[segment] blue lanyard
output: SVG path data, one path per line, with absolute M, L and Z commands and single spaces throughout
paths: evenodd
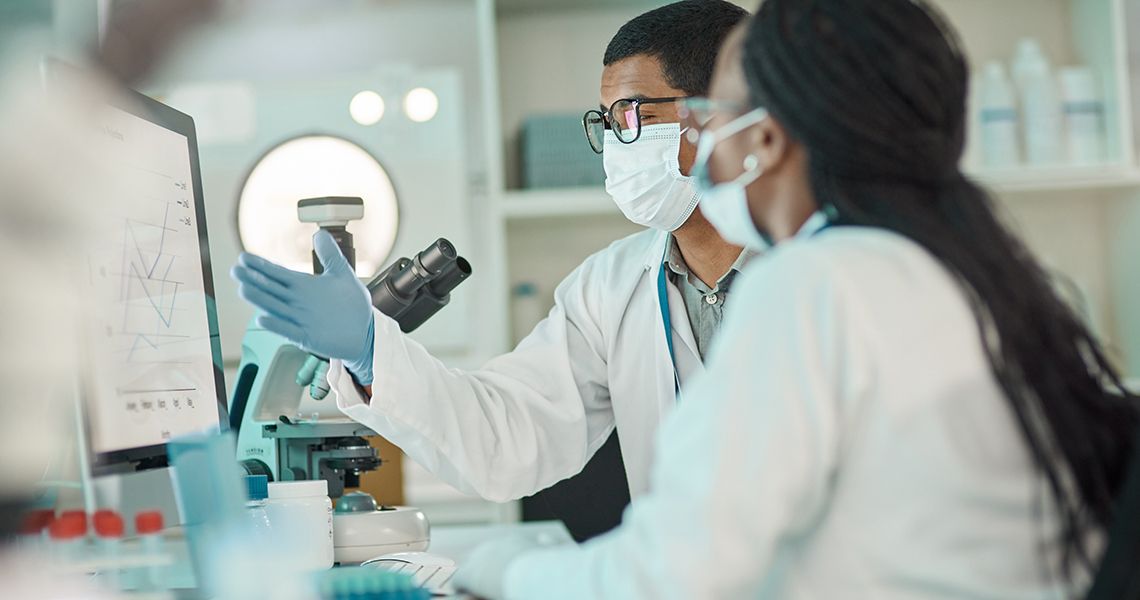
M 665 337 L 674 373 L 675 392 L 679 399 L 680 391 L 680 380 L 676 365 L 676 358 L 672 333 L 672 325 L 667 292 L 667 278 L 665 265 L 670 245 L 667 241 L 659 268 L 659 274 L 657 282 L 657 288 L 659 304 Z M 814 235 L 832 226 L 822 213 L 817 212 L 804 224 L 803 229 L 809 235 Z
M 659 274 L 657 285 L 659 304 L 666 341 L 674 374 L 675 394 L 679 395 L 680 389 L 679 374 L 677 371 L 671 320 L 667 290 L 667 280 L 664 256 L 662 262 L 659 266 Z M 666 253 L 670 247 L 666 244 Z

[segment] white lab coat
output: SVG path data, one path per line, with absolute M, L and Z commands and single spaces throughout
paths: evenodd
M 616 427 L 620 434 L 623 458 L 632 498 L 646 490 L 657 427 L 677 404 L 673 368 L 665 338 L 656 284 L 669 234 L 648 230 L 622 239 L 589 258 L 556 288 L 554 309 L 513 352 L 500 356 L 474 372 L 449 369 L 401 331 L 394 321 L 376 311 L 373 398 L 368 405 L 339 360 L 332 362 L 329 381 L 342 411 L 400 447 L 409 457 L 460 490 L 497 501 L 521 498 L 578 473 Z M 679 290 L 670 282 L 668 292 L 678 374 L 682 383 L 703 369 Z
M 1044 492 L 1013 417 L 985 359 L 974 318 L 955 280 L 921 248 L 900 236 L 872 229 L 836 228 L 783 243 L 744 271 L 720 336 L 710 352 L 707 371 L 695 380 L 659 435 L 650 491 L 627 508 L 621 527 L 583 545 L 538 550 L 515 559 L 505 571 L 506 598 L 807 599 L 1061 598 L 1060 587 L 1047 579 L 1040 546 L 1056 529 L 1056 513 L 1047 501 L 1039 518 L 1033 508 Z

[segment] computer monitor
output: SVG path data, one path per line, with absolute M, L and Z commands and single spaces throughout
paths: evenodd
M 93 475 L 165 467 L 167 441 L 184 434 L 227 428 L 226 401 L 217 316 L 194 120 L 189 116 L 144 95 L 128 91 L 123 101 L 99 113 L 97 129 L 108 138 L 117 199 L 97 225 L 97 240 L 89 260 L 94 324 L 84 389 L 88 447 Z

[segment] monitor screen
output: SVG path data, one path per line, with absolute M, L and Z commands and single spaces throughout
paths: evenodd
M 89 259 L 93 313 L 86 401 L 88 441 L 95 467 L 141 461 L 161 467 L 166 441 L 184 434 L 222 428 L 226 421 L 219 338 L 193 119 L 151 99 L 133 93 L 133 103 L 100 112 L 98 130 L 109 139 L 116 201 L 98 221 L 98 242 Z

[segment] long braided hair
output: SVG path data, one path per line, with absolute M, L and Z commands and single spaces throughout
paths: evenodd
M 742 60 L 753 103 L 768 109 L 808 151 L 810 181 L 816 199 L 834 223 L 882 228 L 901 234 L 925 248 L 958 279 L 970 301 L 989 362 L 1033 458 L 1060 513 L 1065 577 L 1072 581 L 1074 564 L 1094 568 L 1089 534 L 1108 528 L 1129 463 L 1140 418 L 1136 396 L 1129 395 L 1095 339 L 1070 308 L 1055 295 L 1048 277 L 1024 246 L 997 218 L 989 194 L 961 174 L 959 163 L 965 139 L 968 68 L 955 35 L 942 16 L 921 0 L 764 0 L 748 29 Z

